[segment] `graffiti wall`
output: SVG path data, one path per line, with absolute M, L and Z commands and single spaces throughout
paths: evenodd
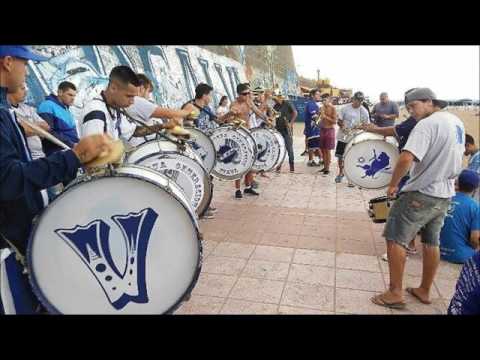
M 72 112 L 76 118 L 81 111 L 86 100 L 99 94 L 105 87 L 108 82 L 108 75 L 113 67 L 121 64 L 129 66 L 137 72 L 144 73 L 154 81 L 155 85 L 153 99 L 158 105 L 178 108 L 194 96 L 194 90 L 197 83 L 206 82 L 214 88 L 214 101 L 216 106 L 221 96 L 227 95 L 232 101 L 236 94 L 235 90 L 238 83 L 249 81 L 255 86 L 270 86 L 268 72 L 255 69 L 248 77 L 246 73 L 245 46 L 238 46 L 239 59 L 218 54 L 199 46 L 95 46 L 33 46 L 37 51 L 50 57 L 49 61 L 36 64 L 29 63 L 29 74 L 27 81 L 29 92 L 27 103 L 36 106 L 48 94 L 56 91 L 58 84 L 63 81 L 69 81 L 77 85 L 78 93 Z M 276 79 L 277 85 L 287 93 L 296 93 L 296 73 L 293 69 L 284 79 Z

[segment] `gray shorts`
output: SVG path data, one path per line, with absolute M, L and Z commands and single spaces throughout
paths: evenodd
M 388 240 L 393 241 L 405 247 L 416 235 L 420 230 L 422 243 L 431 246 L 439 246 L 439 242 L 440 232 L 443 226 L 445 216 L 450 204 L 450 199 L 438 198 L 423 194 L 417 191 L 401 193 L 398 199 L 393 203 L 382 235 Z

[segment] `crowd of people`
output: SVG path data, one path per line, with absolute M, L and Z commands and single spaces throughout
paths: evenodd
M 66 81 L 59 83 L 56 94 L 49 94 L 36 109 L 25 104 L 27 90 L 25 83 L 27 60 L 42 61 L 47 60 L 23 46 L 2 46 L 0 54 L 0 248 L 11 248 L 18 264 L 13 270 L 25 277 L 24 269 L 27 244 L 35 219 L 63 188 L 76 177 L 79 169 L 85 167 L 107 149 L 111 140 L 122 139 L 133 147 L 152 139 L 161 130 L 185 126 L 194 126 L 207 133 L 223 124 L 240 121 L 249 129 L 266 126 L 275 128 L 285 140 L 290 172 L 295 172 L 293 145 L 293 127 L 299 113 L 284 94 L 260 88 L 251 89 L 250 83 L 237 84 L 236 97 L 230 105 L 228 97 L 223 96 L 217 105 L 212 104 L 214 91 L 213 86 L 203 83 L 196 85 L 194 98 L 183 105 L 180 110 L 159 106 L 150 100 L 154 87 L 152 80 L 124 65 L 112 68 L 107 87 L 97 96 L 86 101 L 80 119 L 75 119 L 70 110 L 77 92 L 74 84 Z M 398 106 L 384 92 L 370 113 L 364 94 L 358 91 L 338 113 L 329 95 L 322 95 L 319 89 L 312 89 L 305 111 L 305 143 L 308 156 L 307 166 L 324 166 L 319 172 L 324 176 L 330 175 L 332 150 L 338 159 L 338 172 L 334 182 L 343 182 L 345 149 L 354 129 L 360 129 L 385 136 L 393 136 L 398 140 L 400 155 L 387 190 L 388 196 L 397 198 L 392 207 L 383 233 L 387 243 L 387 253 L 384 257 L 389 264 L 390 284 L 388 291 L 371 298 L 376 305 L 399 309 L 404 308 L 403 277 L 407 256 L 416 253 L 415 238 L 420 233 L 423 246 L 423 273 L 419 287 L 405 289 L 422 303 L 430 303 L 430 291 L 441 259 L 465 265 L 449 313 L 480 312 L 479 248 L 480 216 L 478 197 L 480 162 L 479 149 L 471 135 L 466 134 L 462 121 L 452 113 L 442 110 L 448 105 L 427 88 L 414 88 L 405 92 L 405 101 L 410 117 L 399 124 L 394 123 L 399 116 Z M 234 183 L 234 198 L 259 195 L 256 177 L 268 175 L 251 171 Z M 63 142 L 69 149 L 51 143 L 28 124 L 34 124 Z M 463 155 L 470 156 L 469 169 L 462 169 Z M 216 209 L 211 205 L 204 217 L 213 219 Z M 145 126 L 132 122 L 131 118 L 141 119 Z M 349 179 L 348 187 L 356 186 Z M 281 164 L 275 171 L 281 172 Z

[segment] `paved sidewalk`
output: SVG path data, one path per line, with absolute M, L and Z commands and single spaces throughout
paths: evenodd
M 461 267 L 442 262 L 437 275 L 430 305 L 423 305 L 407 294 L 407 309 L 402 311 L 386 309 L 372 304 L 369 299 L 375 294 L 385 290 L 388 285 L 388 264 L 379 258 L 387 250 L 381 234 L 384 224 L 374 224 L 367 216 L 368 201 L 372 198 L 383 195 L 385 190 L 371 191 L 349 188 L 344 184 L 334 184 L 335 170 L 327 178 L 317 174 L 320 168 L 305 167 L 306 158 L 297 156 L 303 151 L 303 140 L 296 128 L 295 144 L 296 174 L 290 174 L 286 163 L 281 174 L 268 173 L 269 179 L 258 177 L 260 196 L 234 200 L 234 185 L 230 182 L 215 181 L 214 205 L 219 209 L 214 219 L 199 222 L 204 236 L 204 262 L 201 275 L 189 301 L 182 305 L 176 314 L 445 314 L 455 286 Z M 409 257 L 406 267 L 405 286 L 419 286 L 422 266 L 421 254 Z

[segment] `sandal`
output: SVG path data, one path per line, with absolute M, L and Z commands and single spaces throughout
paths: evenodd
M 387 308 L 400 310 L 405 309 L 406 305 L 406 303 L 402 301 L 398 302 L 390 303 L 387 302 L 383 299 L 381 294 L 375 296 L 370 299 L 374 304 L 385 307 Z
M 431 303 L 431 301 L 426 301 L 422 299 L 414 292 L 414 288 L 406 288 L 406 292 L 407 292 L 418 300 L 422 303 L 428 305 L 432 304 Z

